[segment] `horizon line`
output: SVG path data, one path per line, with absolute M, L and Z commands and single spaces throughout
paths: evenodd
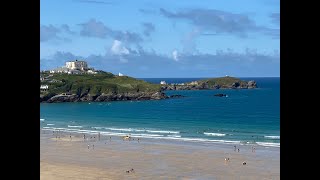
M 225 76 L 213 76 L 211 77 L 134 77 L 137 78 L 214 78 L 223 77 L 227 77 Z M 233 76 L 229 76 L 229 77 L 244 78 L 280 78 L 280 76 L 245 76 L 241 77 Z M 131 77 L 133 77 L 132 75 Z

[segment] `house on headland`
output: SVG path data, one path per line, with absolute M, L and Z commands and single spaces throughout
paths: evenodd
M 65 67 L 72 70 L 79 70 L 84 71 L 88 70 L 88 65 L 86 61 L 80 61 L 76 60 L 74 61 L 70 61 L 66 62 L 66 66 Z
M 162 85 L 166 85 L 167 84 L 166 81 L 161 81 L 160 84 Z
M 41 85 L 40 88 L 41 91 L 47 91 L 49 89 L 48 85 Z
M 89 68 L 87 62 L 85 61 L 80 61 L 77 60 L 73 61 L 69 61 L 65 63 L 65 66 L 61 67 L 59 67 L 55 69 L 48 71 L 51 73 L 59 73 L 76 74 L 97 74 L 97 72 L 93 70 L 95 69 L 93 68 Z

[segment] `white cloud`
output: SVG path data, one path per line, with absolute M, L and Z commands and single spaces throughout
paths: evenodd
M 111 53 L 117 55 L 126 55 L 130 54 L 129 50 L 124 46 L 122 42 L 118 40 L 114 40 L 113 43 L 112 47 L 111 48 Z
M 120 60 L 121 63 L 127 63 L 128 61 L 129 60 L 120 56 L 119 60 Z
M 179 51 L 175 50 L 172 52 L 172 56 L 175 61 L 176 61 L 180 60 L 178 58 L 178 52 Z

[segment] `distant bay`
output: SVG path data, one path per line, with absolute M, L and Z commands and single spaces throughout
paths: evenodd
M 243 89 L 239 90 L 229 89 L 190 91 L 165 91 L 166 95 L 179 94 L 184 95 L 184 98 L 144 101 L 108 102 L 96 102 L 40 104 L 40 123 L 42 128 L 49 129 L 59 128 L 66 131 L 83 132 L 99 131 L 107 135 L 117 135 L 130 134 L 134 136 L 148 138 L 168 139 L 180 141 L 195 141 L 227 143 L 258 144 L 266 146 L 280 146 L 280 78 L 239 78 L 243 80 L 255 80 L 258 85 L 258 89 Z M 164 80 L 168 83 L 181 83 L 204 79 L 206 78 L 143 78 L 143 80 L 157 84 Z M 217 97 L 213 95 L 219 93 L 227 94 L 227 97 Z

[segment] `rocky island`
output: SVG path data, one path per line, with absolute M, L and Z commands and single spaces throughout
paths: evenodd
M 150 83 L 127 76 L 119 76 L 111 73 L 100 71 L 95 74 L 72 74 L 58 73 L 40 72 L 40 102 L 54 103 L 55 102 L 94 102 L 140 100 L 157 100 L 170 98 L 185 97 L 180 95 L 175 95 L 167 96 L 164 92 L 167 90 L 191 90 L 214 89 L 239 89 L 256 88 L 257 86 L 254 81 L 243 81 L 237 78 L 231 77 L 214 78 L 210 79 L 191 82 L 183 85 L 167 85 Z
M 248 89 L 257 88 L 257 86 L 256 82 L 252 80 L 250 81 L 244 81 L 234 77 L 226 76 L 227 77 L 213 78 L 190 82 L 189 83 L 175 84 L 167 85 L 169 84 L 162 85 L 161 89 L 164 90 L 200 90 L 221 89 Z

